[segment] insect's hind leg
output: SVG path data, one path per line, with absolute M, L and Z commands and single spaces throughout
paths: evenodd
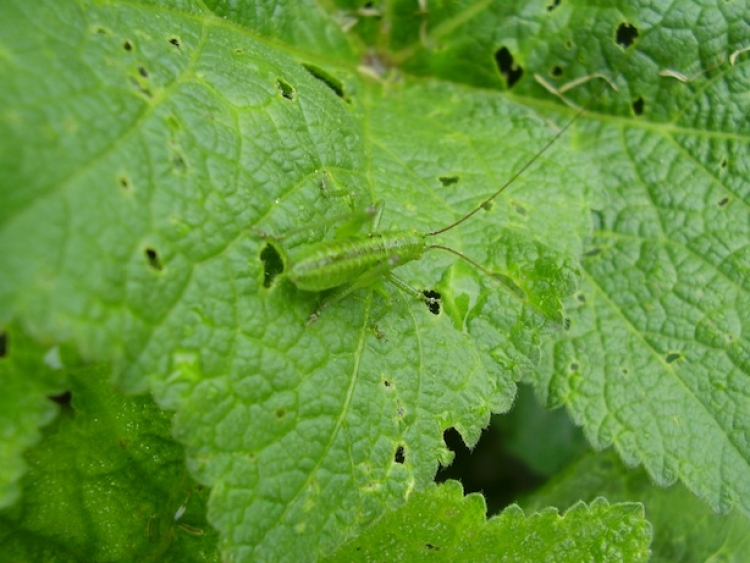
M 361 230 L 362 225 L 370 221 L 374 221 L 378 216 L 380 207 L 376 205 L 371 205 L 359 211 L 353 211 L 311 223 L 285 231 L 284 235 L 274 235 L 266 232 L 260 229 L 256 229 L 256 235 L 260 238 L 280 242 L 291 239 L 300 234 L 312 231 L 321 227 L 327 227 L 338 222 L 345 221 L 341 226 L 336 229 L 335 239 L 339 239 L 354 235 Z
M 385 274 L 398 265 L 398 256 L 395 255 L 387 260 L 368 270 L 352 281 L 333 290 L 321 300 L 315 312 L 311 314 L 306 324 L 308 325 L 318 320 L 325 309 L 342 300 L 354 291 L 371 285 Z

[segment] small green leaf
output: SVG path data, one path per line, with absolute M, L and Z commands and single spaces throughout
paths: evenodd
M 170 437 L 170 416 L 158 409 L 149 397 L 124 397 L 108 383 L 109 372 L 101 368 L 85 368 L 70 374 L 68 394 L 69 399 L 58 418 L 44 430 L 44 439 L 27 452 L 28 472 L 22 480 L 23 497 L 18 504 L 0 513 L 0 541 L 5 559 L 9 561 L 101 561 L 219 561 L 216 532 L 206 523 L 205 510 L 208 490 L 191 481 L 184 466 L 184 449 Z M 36 374 L 30 369 L 25 374 L 28 379 Z
M 599 563 L 622 561 L 648 561 L 651 529 L 644 516 L 643 507 L 635 502 L 612 505 L 600 498 L 588 506 L 579 503 L 561 516 L 554 508 L 527 515 L 517 506 L 511 506 L 497 516 L 485 521 L 485 505 L 481 495 L 474 494 L 464 497 L 459 482 L 449 481 L 442 485 L 430 487 L 412 496 L 405 506 L 386 516 L 356 539 L 346 544 L 334 556 L 322 560 L 331 563 L 387 560 L 393 562 L 431 561 L 436 562 L 473 561 L 496 562 L 505 561 L 537 563 L 541 561 L 568 562 L 595 561 Z
M 557 480 L 525 500 L 522 505 L 526 511 L 538 510 L 551 504 L 563 508 L 574 505 L 581 500 L 585 502 L 604 495 L 610 502 L 641 502 L 645 507 L 649 520 L 653 526 L 653 537 L 651 561 L 655 563 L 698 562 L 717 560 L 740 563 L 745 561 L 750 548 L 750 524 L 741 514 L 718 515 L 680 484 L 664 489 L 654 487 L 648 474 L 642 469 L 627 469 L 613 451 L 609 450 L 598 454 L 589 454 L 570 466 Z

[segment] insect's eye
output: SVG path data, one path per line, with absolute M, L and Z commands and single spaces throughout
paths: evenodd
M 276 277 L 284 271 L 284 263 L 278 251 L 272 244 L 267 243 L 260 254 L 260 258 L 264 266 L 264 279 L 263 284 L 266 289 L 272 286 Z

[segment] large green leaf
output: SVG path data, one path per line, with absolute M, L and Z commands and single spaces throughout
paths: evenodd
M 305 2 L 265 3 L 239 8 L 232 2 L 11 3 L 0 8 L 0 196 L 0 324 L 15 319 L 36 339 L 72 342 L 86 358 L 114 362 L 121 386 L 152 392 L 161 406 L 175 411 L 174 433 L 188 448 L 188 465 L 196 478 L 214 487 L 208 512 L 229 557 L 248 560 L 310 560 L 330 550 L 431 480 L 438 462 L 449 460 L 441 432 L 455 426 L 472 445 L 491 413 L 508 409 L 519 377 L 532 382 L 555 403 L 567 403 L 596 446 L 614 442 L 627 461 L 641 461 L 660 483 L 679 477 L 715 506 L 748 508 L 747 374 L 748 184 L 743 172 L 745 98 L 733 95 L 747 79 L 747 54 L 727 59 L 748 41 L 739 3 L 703 10 L 697 3 L 640 9 L 531 3 L 512 11 L 503 2 L 384 6 L 379 18 L 355 5 L 321 8 Z M 432 232 L 463 216 L 523 167 L 569 120 L 577 122 L 492 205 L 438 239 L 498 274 L 495 280 L 437 250 L 396 270 L 400 278 L 416 288 L 438 290 L 443 298 L 440 316 L 392 286 L 360 289 L 326 309 L 319 322 L 305 326 L 321 296 L 300 291 L 281 275 L 268 285 L 265 232 L 285 247 L 326 239 L 347 212 L 384 199 L 382 230 L 409 227 Z M 618 83 L 617 93 L 596 77 L 567 92 L 567 106 L 531 79 L 534 72 L 560 83 L 600 72 Z M 506 95 L 493 58 L 504 46 L 526 71 L 513 96 Z M 570 329 L 544 357 L 541 338 L 562 320 L 560 304 L 581 274 L 582 286 L 569 308 Z M 583 117 L 573 108 L 596 96 Z M 680 83 L 676 71 L 694 79 Z

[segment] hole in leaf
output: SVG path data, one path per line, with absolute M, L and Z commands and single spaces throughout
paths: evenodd
M 602 252 L 602 248 L 596 247 L 584 253 L 584 256 L 589 257 L 593 257 L 598 255 Z
M 339 97 L 347 101 L 347 97 L 345 94 L 342 82 L 337 78 L 323 69 L 314 65 L 303 63 L 303 66 L 313 77 L 322 82 L 329 88 Z
M 561 0 L 554 0 L 549 4 L 548 4 L 546 8 L 548 12 L 551 12 L 560 6 Z
M 495 419 L 483 432 L 477 444 L 472 448 L 467 447 L 460 435 L 454 428 L 447 429 L 443 434 L 444 443 L 454 454 L 454 458 L 450 466 L 441 466 L 435 478 L 438 483 L 451 479 L 458 479 L 463 483 L 465 495 L 473 492 L 481 492 L 486 496 L 488 515 L 496 512 L 509 504 L 522 493 L 536 488 L 545 480 L 508 451 L 506 447 L 508 438 L 500 426 L 493 423 L 501 420 Z
M 497 273 L 494 273 L 494 277 L 507 288 L 520 298 L 522 299 L 526 299 L 526 295 L 524 291 L 511 278 L 505 275 Z
M 441 176 L 440 175 L 439 180 L 444 187 L 445 187 L 451 186 L 456 184 L 460 181 L 458 176 Z
M 266 244 L 260 254 L 260 258 L 264 266 L 264 280 L 263 285 L 266 289 L 272 286 L 276 277 L 284 271 L 284 266 L 282 258 L 276 248 L 270 244 Z
M 551 73 L 552 76 L 557 77 L 561 76 L 563 73 L 563 68 L 557 65 L 552 68 Z
M 622 366 L 621 371 L 623 375 L 628 375 L 629 373 L 629 372 L 628 368 Z
M 525 207 L 517 203 L 514 203 L 514 208 L 515 212 L 521 216 L 525 216 L 527 215 L 527 211 Z
M 139 74 L 144 78 L 148 78 L 149 74 L 146 68 L 142 66 L 139 66 L 138 69 Z
M 627 22 L 623 22 L 618 27 L 616 33 L 616 43 L 624 49 L 626 49 L 632 45 L 639 35 L 637 28 Z
M 394 462 L 399 464 L 403 464 L 405 461 L 405 451 L 403 446 L 402 445 L 398 445 L 394 457 Z
M 673 352 L 668 354 L 667 354 L 665 359 L 668 364 L 670 364 L 676 361 L 682 357 L 682 354 L 677 352 Z
M 576 294 L 576 298 L 580 303 L 584 303 L 586 302 L 586 298 L 584 294 L 582 293 L 578 293 Z
M 574 372 L 579 370 L 580 365 L 576 362 L 572 362 L 569 367 L 570 371 Z
M 433 290 L 424 290 L 423 294 L 425 298 L 425 303 L 432 314 L 437 315 L 440 313 L 440 304 L 441 294 Z
M 563 320 L 563 326 L 564 330 L 568 331 L 569 330 L 571 325 L 571 321 L 570 318 L 566 317 Z
M 126 40 L 123 44 L 123 48 L 124 50 L 129 52 L 133 50 L 133 46 L 131 42 Z
M 178 38 L 174 37 L 173 37 L 169 39 L 169 43 L 178 48 L 182 47 L 181 46 L 181 44 Z
M 130 188 L 130 184 L 128 178 L 124 176 L 123 176 L 119 178 L 119 184 L 121 188 L 126 190 Z
M 635 100 L 633 101 L 632 106 L 635 115 L 639 116 L 643 114 L 645 103 L 644 99 L 640 96 Z
M 72 397 L 72 391 L 65 391 L 62 393 L 54 395 L 50 395 L 48 398 L 54 402 L 64 407 L 71 407 Z
M 434 544 L 426 543 L 425 545 L 425 549 L 428 551 L 439 551 L 440 549 L 441 548 L 433 545 Z
M 726 205 L 728 203 L 729 199 L 730 198 L 724 197 L 718 203 L 719 206 L 722 207 Z
M 720 162 L 720 166 L 722 169 L 726 169 L 728 165 L 728 161 L 727 157 L 723 157 Z
M 383 379 L 383 383 L 384 387 L 389 388 L 393 385 L 389 379 Z
M 296 97 L 296 93 L 293 87 L 289 83 L 279 77 L 276 82 L 276 87 L 281 93 L 283 97 L 289 100 L 294 100 Z
M 523 69 L 515 63 L 512 55 L 508 49 L 504 46 L 495 51 L 495 60 L 499 70 L 505 79 L 508 89 L 512 88 L 521 78 L 523 74 Z
M 0 334 L 0 358 L 4 358 L 8 355 L 9 347 L 9 336 L 5 331 Z
M 99 26 L 94 29 L 95 33 L 103 35 L 107 35 L 110 34 L 110 30 L 102 26 Z
M 280 409 L 277 409 L 275 414 L 277 418 L 281 419 L 285 417 L 287 413 L 288 412 L 284 409 Z
M 571 40 L 567 40 L 564 44 L 565 48 L 569 50 L 573 50 L 575 46 L 575 43 Z
M 494 206 L 494 202 L 492 201 L 487 201 L 482 205 L 482 209 L 486 212 L 488 212 L 492 210 Z
M 150 248 L 146 248 L 145 253 L 149 264 L 154 270 L 160 271 L 164 268 L 159 257 L 155 249 Z

